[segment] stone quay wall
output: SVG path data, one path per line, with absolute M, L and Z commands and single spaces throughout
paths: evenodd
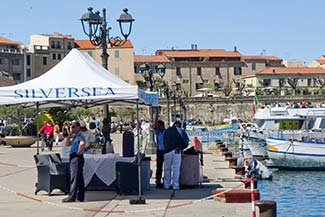
M 192 118 L 197 120 L 199 119 L 205 124 L 213 123 L 217 124 L 222 122 L 226 118 L 235 117 L 240 118 L 245 121 L 253 121 L 253 97 L 249 96 L 250 97 L 231 97 L 227 98 L 213 97 L 203 97 L 197 98 L 193 97 L 189 98 L 182 98 L 183 104 L 185 109 L 180 109 L 180 101 L 176 98 L 176 111 L 181 111 L 181 113 L 188 119 Z M 319 95 L 315 96 L 258 96 L 259 103 L 259 107 L 266 104 L 271 105 L 277 102 L 284 106 L 288 102 L 292 103 L 295 102 L 300 102 L 307 101 L 311 102 L 313 106 L 317 106 L 325 101 L 325 96 Z M 162 119 L 167 120 L 167 99 L 160 99 L 159 103 L 161 107 L 161 111 L 160 114 Z M 170 100 L 170 111 L 171 115 L 175 108 L 174 100 Z

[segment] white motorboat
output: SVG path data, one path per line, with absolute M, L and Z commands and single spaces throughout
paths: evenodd
M 249 147 L 252 151 L 253 156 L 263 156 L 267 155 L 266 146 L 266 138 L 271 137 L 285 139 L 292 139 L 301 140 L 310 133 L 309 131 L 313 129 L 320 129 L 325 128 L 325 119 L 323 124 L 322 121 L 322 117 L 325 117 L 325 108 L 301 108 L 279 107 L 272 107 L 270 108 L 258 109 L 254 117 L 255 125 L 242 131 L 243 140 Z M 307 133 L 302 133 L 302 131 L 307 132 Z
M 321 170 L 325 170 L 325 142 L 307 142 L 292 140 L 273 138 L 267 138 L 267 149 L 269 158 L 273 161 L 273 166 L 280 168 L 289 169 L 300 169 Z
M 303 124 L 300 130 L 287 131 L 287 132 L 280 134 L 276 137 L 270 137 L 266 139 L 267 143 L 267 149 L 269 158 L 272 160 L 275 167 L 291 169 L 304 169 L 325 170 L 325 112 L 322 110 L 313 110 L 312 112 L 308 112 L 303 116 L 304 120 Z

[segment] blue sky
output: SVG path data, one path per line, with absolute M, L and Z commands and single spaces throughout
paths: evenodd
M 136 54 L 153 54 L 156 49 L 190 48 L 191 44 L 197 44 L 199 48 L 204 48 L 233 50 L 234 45 L 243 55 L 260 55 L 263 51 L 265 55 L 275 55 L 284 59 L 305 61 L 307 63 L 325 53 L 325 15 L 324 11 L 325 5 L 325 0 L 274 0 L 270 1 L 262 0 L 199 0 L 194 1 L 184 0 L 63 0 L 51 1 L 47 0 L 11 0 L 1 4 L 0 23 L 0 35 L 24 43 L 29 43 L 29 35 L 35 34 L 59 32 L 72 35 L 77 39 L 86 39 L 83 33 L 79 19 L 90 5 L 96 10 L 107 9 L 108 21 L 113 30 L 112 35 L 118 35 L 118 27 L 116 20 L 121 13 L 123 8 L 127 7 L 130 13 L 136 20 L 131 36 Z

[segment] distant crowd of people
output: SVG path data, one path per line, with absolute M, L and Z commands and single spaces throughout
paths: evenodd
M 281 107 L 283 106 L 293 108 L 315 108 L 325 107 L 325 102 L 320 103 L 316 105 L 311 105 L 313 104 L 309 101 L 293 102 L 289 102 L 289 101 L 284 104 L 282 104 L 279 102 L 275 102 L 270 104 L 266 103 L 265 103 L 261 106 L 262 108 L 271 107 Z

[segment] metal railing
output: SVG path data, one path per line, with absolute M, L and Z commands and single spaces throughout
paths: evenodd
M 235 140 L 237 132 L 236 130 L 232 130 L 222 131 L 218 130 L 202 131 L 192 130 L 187 130 L 186 132 L 192 141 L 195 136 L 198 137 L 203 142 L 215 142 L 216 140 L 220 140 L 223 142 L 227 142 L 231 143 L 236 141 Z

